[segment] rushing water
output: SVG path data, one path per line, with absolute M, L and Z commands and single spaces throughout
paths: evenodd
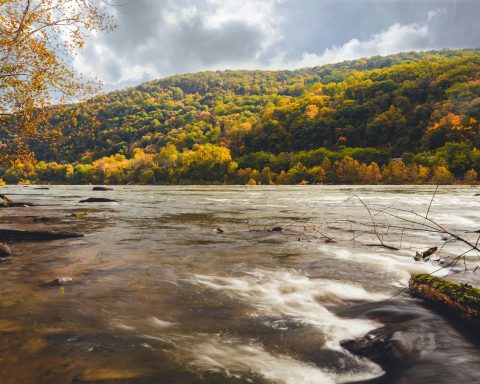
M 358 194 L 366 204 L 425 212 L 428 208 L 434 187 L 350 187 L 328 186 L 256 187 L 173 187 L 121 186 L 110 192 L 93 192 L 89 186 L 56 186 L 40 191 L 33 186 L 11 186 L 2 188 L 14 200 L 38 203 L 38 207 L 1 209 L 1 227 L 73 230 L 85 233 L 85 238 L 37 243 L 29 242 L 13 244 L 14 255 L 0 264 L 0 383 L 75 383 L 88 382 L 139 383 L 281 383 L 288 384 L 370 382 L 409 383 L 480 383 L 480 350 L 475 339 L 400 291 L 406 286 L 411 272 L 434 272 L 439 265 L 413 261 L 414 252 L 441 243 L 438 233 L 392 233 L 388 238 L 389 244 L 403 249 L 396 251 L 371 245 L 376 240 L 371 230 L 362 236 L 355 225 L 366 226 L 371 220 L 360 200 L 351 197 Z M 410 349 L 408 364 L 386 376 L 378 365 L 347 353 L 338 343 L 344 339 L 359 337 L 383 325 L 390 326 Z M 444 187 L 438 190 L 428 215 L 462 233 L 479 229 L 480 197 L 474 197 L 476 188 Z M 73 277 L 73 283 L 64 287 L 41 287 L 42 283 L 63 276 Z M 80 199 L 94 196 L 111 197 L 119 203 L 79 204 Z M 444 248 L 445 256 L 459 251 L 456 245 Z M 34 221 L 32 216 L 48 216 L 50 221 Z M 319 232 L 337 241 L 327 243 Z M 276 226 L 282 226 L 284 231 L 267 231 Z M 87 215 L 69 216 L 87 211 Z

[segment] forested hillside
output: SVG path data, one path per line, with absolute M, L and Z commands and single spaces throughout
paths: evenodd
M 318 183 L 327 182 L 350 183 L 451 183 L 455 178 L 474 182 L 480 169 L 479 133 L 480 105 L 480 50 L 449 50 L 378 57 L 292 71 L 224 71 L 179 75 L 99 96 L 85 103 L 69 107 L 61 112 L 76 115 L 74 122 L 55 115 L 46 129 L 46 139 L 31 144 L 40 162 L 36 164 L 18 164 L 1 172 L 8 183 L 23 180 L 61 182 L 92 183 L 201 183 L 218 182 L 241 183 Z

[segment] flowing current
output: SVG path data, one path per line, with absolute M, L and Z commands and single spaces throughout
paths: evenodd
M 114 186 L 114 191 L 94 192 L 90 186 L 51 186 L 48 191 L 32 186 L 6 186 L 2 191 L 13 200 L 36 203 L 35 207 L 1 209 L 1 228 L 66 230 L 85 233 L 83 238 L 42 242 L 13 243 L 14 255 L 0 261 L 0 384 L 19 383 L 278 383 L 286 384 L 333 383 L 480 383 L 480 352 L 478 338 L 423 306 L 404 291 L 411 273 L 438 271 L 438 262 L 414 262 L 414 253 L 443 243 L 441 233 L 401 230 L 381 217 L 383 239 L 400 251 L 380 247 L 364 203 L 373 207 L 393 207 L 426 214 L 445 226 L 468 236 L 480 228 L 480 198 L 473 187 L 440 187 L 431 203 L 434 187 L 398 187 L 282 186 L 256 187 L 216 186 L 208 187 Z M 400 370 L 385 373 L 381 367 L 368 359 L 357 357 L 342 348 L 340 341 L 362 337 L 372 330 L 387 326 L 394 330 L 394 337 L 402 341 L 408 361 Z M 63 287 L 41 287 L 45 283 L 59 277 L 71 277 L 73 281 Z M 118 201 L 113 203 L 81 204 L 79 200 L 90 197 L 107 197 Z M 446 257 L 460 253 L 462 246 L 453 244 L 441 251 Z M 476 273 L 458 275 L 458 279 L 467 278 L 478 284 Z

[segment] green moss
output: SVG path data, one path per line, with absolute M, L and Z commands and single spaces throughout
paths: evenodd
M 411 277 L 414 284 L 422 284 L 427 285 L 439 291 L 459 303 L 474 309 L 480 310 L 480 289 L 474 287 L 468 284 L 464 284 L 452 282 L 427 274 L 418 274 Z

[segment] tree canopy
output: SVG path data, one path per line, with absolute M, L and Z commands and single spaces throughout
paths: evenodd
M 111 20 L 91 0 L 1 0 L 0 5 L 0 131 L 1 135 L 0 150 L 0 163 L 11 163 L 18 159 L 25 159 L 32 156 L 28 146 L 28 139 L 42 134 L 49 135 L 45 129 L 51 128 L 50 133 L 55 132 L 54 128 L 49 122 L 52 104 L 63 104 L 87 97 L 97 90 L 94 83 L 86 81 L 68 65 L 73 54 L 84 45 L 86 36 L 93 31 L 103 30 L 112 28 Z M 71 117 L 71 113 L 64 111 L 62 118 Z

